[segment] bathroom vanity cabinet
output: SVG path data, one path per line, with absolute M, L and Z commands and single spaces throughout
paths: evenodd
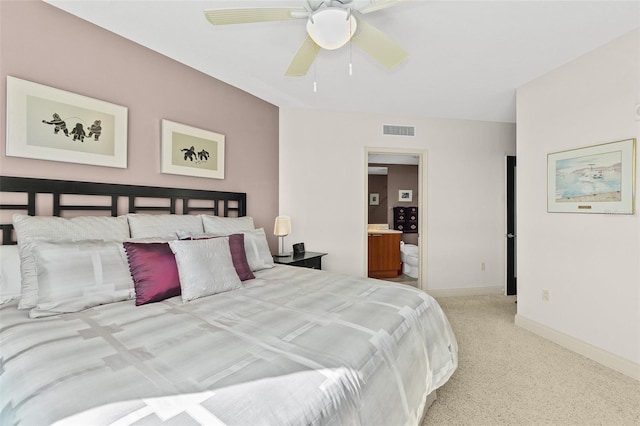
M 402 269 L 400 251 L 400 244 L 402 233 L 399 231 L 388 230 L 386 231 L 369 231 L 368 236 L 368 276 L 372 278 L 393 278 L 398 276 L 402 273 Z

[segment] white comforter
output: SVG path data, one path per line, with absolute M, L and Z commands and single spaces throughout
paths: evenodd
M 301 268 L 280 266 L 255 273 L 257 279 L 245 282 L 245 288 L 184 303 L 178 298 L 137 307 L 130 301 L 105 305 L 77 313 L 41 319 L 29 319 L 26 311 L 18 311 L 13 303 L 0 308 L 1 367 L 0 374 L 0 425 L 97 424 L 140 425 L 165 423 L 179 425 L 197 424 L 280 425 L 332 424 L 393 425 L 417 424 L 423 414 L 426 395 L 445 383 L 457 367 L 457 343 L 444 313 L 434 299 L 423 292 L 407 286 Z

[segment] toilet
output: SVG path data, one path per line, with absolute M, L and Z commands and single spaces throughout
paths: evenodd
M 413 278 L 419 278 L 419 246 L 412 244 L 407 244 L 401 241 L 401 256 L 402 268 L 403 274 L 407 275 Z

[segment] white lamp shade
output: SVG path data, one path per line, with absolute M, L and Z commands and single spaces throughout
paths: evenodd
M 279 236 L 284 236 L 288 235 L 291 231 L 291 224 L 289 216 L 279 216 L 275 218 L 274 235 Z
M 336 7 L 328 7 L 328 8 L 317 10 L 307 22 L 307 31 L 312 40 L 320 47 L 327 50 L 334 50 L 339 48 L 346 44 L 351 38 L 355 32 L 357 27 L 357 22 L 354 16 L 349 14 L 347 10 Z

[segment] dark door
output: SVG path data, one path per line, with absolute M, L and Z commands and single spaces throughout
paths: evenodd
M 507 190 L 506 199 L 507 231 L 506 240 L 507 262 L 506 269 L 506 279 L 507 295 L 517 295 L 517 289 L 516 253 L 516 156 L 507 156 L 506 167 L 506 184 Z

